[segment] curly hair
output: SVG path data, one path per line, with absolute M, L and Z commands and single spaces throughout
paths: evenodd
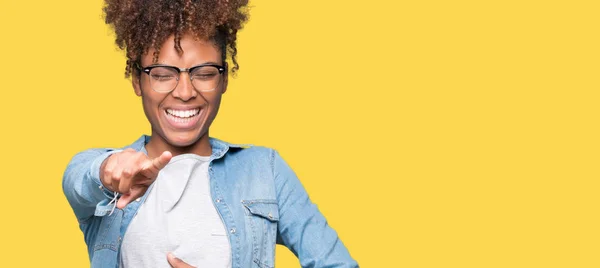
M 169 36 L 174 35 L 175 47 L 178 53 L 183 53 L 180 43 L 181 37 L 186 33 L 191 33 L 195 38 L 213 40 L 220 49 L 224 63 L 227 59 L 227 55 L 230 55 L 233 66 L 230 72 L 235 73 L 239 68 L 236 58 L 237 52 L 236 44 L 237 33 L 248 19 L 248 0 L 105 0 L 105 5 L 103 9 L 105 14 L 105 22 L 114 29 L 116 36 L 116 43 L 120 49 L 125 50 L 127 59 L 125 77 L 129 77 L 144 54 L 148 53 L 150 49 L 154 48 L 153 61 L 157 63 L 160 47 Z

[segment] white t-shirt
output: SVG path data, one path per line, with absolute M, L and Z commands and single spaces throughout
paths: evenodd
M 161 170 L 145 201 L 141 206 L 129 225 L 124 237 L 121 252 L 120 267 L 154 267 L 161 268 L 170 267 L 167 260 L 167 253 L 171 252 L 178 258 L 195 267 L 227 268 L 231 267 L 231 250 L 227 233 L 224 225 L 211 199 L 208 171 L 209 157 L 203 157 L 192 154 L 184 154 L 173 157 L 167 166 Z

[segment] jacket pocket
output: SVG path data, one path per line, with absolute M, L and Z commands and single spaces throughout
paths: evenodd
M 252 235 L 253 262 L 259 267 L 264 268 L 270 268 L 274 267 L 275 250 L 277 233 L 277 225 L 279 218 L 279 211 L 277 201 L 273 200 L 258 199 L 256 200 L 246 200 L 242 201 L 243 206 L 246 208 L 247 218 L 246 224 Z

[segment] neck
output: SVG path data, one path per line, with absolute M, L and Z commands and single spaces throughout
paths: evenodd
M 209 136 L 208 132 L 202 136 L 195 142 L 189 145 L 185 146 L 179 146 L 173 145 L 168 142 L 161 136 L 153 133 L 149 142 L 145 146 L 146 150 L 148 153 L 148 157 L 153 158 L 160 156 L 164 151 L 169 151 L 174 156 L 191 153 L 201 156 L 210 156 L 212 153 L 212 148 L 210 144 Z

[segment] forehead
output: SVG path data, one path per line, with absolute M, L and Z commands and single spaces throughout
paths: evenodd
M 154 48 L 150 49 L 146 54 L 141 57 L 142 65 L 146 66 L 153 63 L 171 65 L 181 67 L 189 67 L 200 64 L 210 62 L 217 63 L 221 63 L 221 53 L 219 49 L 212 40 L 207 40 L 197 39 L 187 34 L 180 39 L 180 45 L 183 52 L 179 53 L 175 47 L 175 42 L 173 34 L 161 45 L 157 62 L 153 62 Z

